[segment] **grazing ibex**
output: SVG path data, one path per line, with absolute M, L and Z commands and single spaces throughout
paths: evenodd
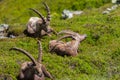
M 31 59 L 32 62 L 24 62 L 21 66 L 20 72 L 18 76 L 17 75 L 17 80 L 45 80 L 45 77 L 47 77 L 51 79 L 52 80 L 53 80 L 53 78 L 50 73 L 46 70 L 45 66 L 41 63 L 42 57 L 42 47 L 40 41 L 38 41 L 39 49 L 38 60 L 37 61 L 30 55 L 31 54 L 26 51 L 22 49 L 15 47 L 14 47 L 9 50 L 16 50 L 21 52 Z
M 50 52 L 54 52 L 58 54 L 58 55 L 65 56 L 63 55 L 71 56 L 75 56 L 79 53 L 78 52 L 77 53 L 80 42 L 84 40 L 87 36 L 86 34 L 82 35 L 79 34 L 71 31 L 65 30 L 62 31 L 57 34 L 65 33 L 66 35 L 62 37 L 61 37 L 57 40 L 53 40 L 49 42 L 49 46 Z M 72 38 L 72 40 L 68 42 L 65 42 L 59 40 L 64 39 L 65 38 Z
M 28 29 L 24 30 L 24 32 L 27 36 L 34 37 L 41 37 L 47 35 L 51 36 L 50 35 L 53 31 L 54 34 L 58 34 L 49 26 L 50 24 L 51 17 L 50 14 L 50 10 L 47 4 L 46 3 L 42 3 L 45 5 L 47 11 L 47 15 L 46 19 L 43 15 L 42 17 L 42 14 L 37 11 L 36 9 L 30 8 L 30 10 L 31 10 L 38 14 L 40 16 L 38 17 L 31 17 L 28 22 L 27 24 L 27 28 Z

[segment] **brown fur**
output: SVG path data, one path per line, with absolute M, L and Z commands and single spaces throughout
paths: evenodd
M 30 55 L 31 54 L 26 51 L 22 49 L 18 48 L 15 47 L 10 49 L 11 50 L 16 50 L 21 52 L 30 58 L 32 62 L 29 62 L 27 61 L 21 64 L 20 72 L 18 76 L 17 75 L 17 80 L 45 80 L 45 77 L 47 77 L 51 79 L 52 80 L 53 78 L 50 73 L 46 70 L 45 66 L 41 63 L 42 57 L 42 49 L 40 41 L 38 41 L 39 45 L 39 49 L 38 60 L 37 61 Z
M 65 30 L 60 32 L 60 33 L 64 33 L 68 34 L 64 36 L 57 40 L 53 40 L 49 42 L 49 46 L 50 52 L 54 52 L 58 54 L 58 55 L 65 56 L 63 55 L 71 56 L 75 56 L 79 53 L 78 52 L 77 53 L 80 42 L 84 40 L 86 37 L 85 33 L 84 35 L 81 35 L 77 33 L 71 31 L 67 31 Z M 64 38 L 72 38 L 72 40 L 68 42 L 59 41 Z
M 51 33 L 58 34 L 49 26 L 50 24 L 50 18 L 51 20 L 50 14 L 50 10 L 47 4 L 43 3 L 45 6 L 47 11 L 47 15 L 48 14 L 46 18 L 45 17 L 41 15 L 42 14 L 37 11 L 37 10 L 30 8 L 30 10 L 34 11 L 36 13 L 40 16 L 40 18 L 38 17 L 31 17 L 28 22 L 27 25 L 27 29 L 24 30 L 24 34 L 28 35 L 26 36 L 35 37 L 41 37 L 46 35 L 50 35 Z

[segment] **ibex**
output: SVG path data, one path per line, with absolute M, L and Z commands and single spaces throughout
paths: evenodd
M 66 35 L 59 38 L 60 39 L 50 41 L 49 44 L 49 48 L 50 52 L 54 52 L 58 54 L 58 55 L 65 56 L 63 55 L 72 56 L 76 56 L 78 53 L 78 49 L 80 42 L 84 40 L 87 36 L 86 34 L 82 35 L 79 34 L 75 32 L 66 30 L 64 30 L 60 32 L 57 34 L 65 33 Z M 68 42 L 65 42 L 59 40 L 64 39 L 65 38 L 72 38 L 72 40 Z
M 27 36 L 34 37 L 41 37 L 47 35 L 51 36 L 50 35 L 53 31 L 54 34 L 58 34 L 49 26 L 50 24 L 51 17 L 50 14 L 50 10 L 47 4 L 46 3 L 42 3 L 45 5 L 47 12 L 47 16 L 45 19 L 44 15 L 43 17 L 41 13 L 38 13 L 40 12 L 35 9 L 31 8 L 29 9 L 31 10 L 38 14 L 40 16 L 38 17 L 31 17 L 28 22 L 27 24 L 27 28 L 28 29 L 24 30 L 24 32 Z
M 42 47 L 40 41 L 38 41 L 39 49 L 38 60 L 37 61 L 30 55 L 31 54 L 26 51 L 22 49 L 15 47 L 14 47 L 9 50 L 16 50 L 21 52 L 27 56 L 32 62 L 24 62 L 21 66 L 20 72 L 18 76 L 17 75 L 17 80 L 45 80 L 45 77 L 47 77 L 51 79 L 52 80 L 53 80 L 53 78 L 50 73 L 46 70 L 45 66 L 41 63 L 42 57 Z

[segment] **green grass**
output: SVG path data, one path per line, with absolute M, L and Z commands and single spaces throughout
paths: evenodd
M 47 4 L 50 6 L 52 17 L 51 26 L 58 32 L 65 29 L 69 29 L 79 33 L 82 34 L 87 34 L 87 38 L 80 44 L 79 49 L 79 54 L 75 57 L 70 57 L 64 56 L 66 57 L 57 56 L 59 55 L 49 53 L 48 46 L 49 41 L 53 39 L 54 39 L 58 38 L 54 35 L 50 37 L 46 36 L 40 41 L 42 41 L 43 51 L 43 59 L 42 63 L 46 65 L 48 71 L 52 74 L 55 79 L 56 80 L 119 80 L 120 78 L 120 47 L 119 49 L 120 43 L 120 14 L 119 16 L 120 11 L 120 7 L 110 13 L 110 14 L 106 15 L 102 15 L 102 10 L 103 12 L 106 8 L 111 6 L 113 4 L 107 3 L 111 1 L 110 0 L 106 0 L 106 2 L 103 0 L 96 0 L 98 1 L 92 0 L 75 0 L 73 3 L 73 0 L 64 1 L 58 0 L 55 1 L 51 0 L 46 0 Z M 24 55 L 18 52 L 13 51 L 9 51 L 10 48 L 15 46 L 26 50 L 29 52 L 37 59 L 38 47 L 36 40 L 36 39 L 31 38 L 27 37 L 18 37 L 14 39 L 0 39 L 0 75 L 4 75 L 9 77 L 9 76 L 13 78 L 13 80 L 16 80 L 16 75 L 18 75 L 20 64 L 25 61 L 29 61 L 29 59 Z M 0 3 L 0 23 L 5 23 L 10 24 L 10 32 L 13 32 L 18 35 L 21 35 L 23 31 L 26 27 L 26 24 L 30 16 L 37 16 L 31 11 L 27 9 L 31 7 L 38 9 L 44 16 L 46 13 L 42 4 L 40 0 L 34 0 L 36 1 L 29 0 L 25 0 L 24 2 L 21 0 L 6 0 L 8 1 L 2 0 Z M 60 17 L 63 9 L 78 10 L 83 10 L 84 12 L 83 14 L 79 16 L 75 16 L 75 17 L 71 19 L 63 20 Z M 47 80 L 49 80 L 48 77 Z M 98 5 L 95 4 L 97 3 Z

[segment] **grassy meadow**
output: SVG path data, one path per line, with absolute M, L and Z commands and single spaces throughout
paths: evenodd
M 25 36 L 23 33 L 23 31 L 26 27 L 27 22 L 31 16 L 38 16 L 33 12 L 28 9 L 30 8 L 34 8 L 38 10 L 45 16 L 46 16 L 46 12 L 42 3 L 42 2 L 46 2 L 49 6 L 51 11 L 51 17 L 52 17 L 50 26 L 56 30 L 57 32 L 68 29 L 79 33 L 80 34 L 87 34 L 87 38 L 80 44 L 79 49 L 78 48 L 79 54 L 75 57 L 68 57 L 66 56 L 62 57 L 55 54 L 51 54 L 48 49 L 48 45 L 49 41 L 58 38 L 57 36 L 53 35 L 50 37 L 46 36 L 41 39 L 43 50 L 43 56 L 42 63 L 46 66 L 47 70 L 51 73 L 55 80 L 119 80 L 120 78 L 120 13 L 120 7 L 119 7 L 115 10 L 114 10 L 109 14 L 103 15 L 102 12 L 107 8 L 112 6 L 111 0 L 57 0 L 23 0 L 0 0 L 0 24 L 5 23 L 10 25 L 10 27 L 9 32 L 13 32 L 14 34 L 18 36 L 18 37 L 11 39 L 12 38 L 6 39 L 0 39 L 0 80 L 3 80 L 3 76 L 8 78 L 8 80 L 12 77 L 12 80 L 16 80 L 16 76 L 17 76 L 19 72 L 20 64 L 25 61 L 29 61 L 29 59 L 24 55 L 19 52 L 14 51 L 10 51 L 9 49 L 16 46 L 17 47 L 24 49 L 29 52 L 37 59 L 38 54 L 38 50 L 37 39 Z M 64 9 L 73 10 L 83 10 L 83 14 L 81 15 L 74 16 L 73 18 L 65 20 L 61 19 L 61 14 Z M 48 78 L 45 79 L 49 80 Z

